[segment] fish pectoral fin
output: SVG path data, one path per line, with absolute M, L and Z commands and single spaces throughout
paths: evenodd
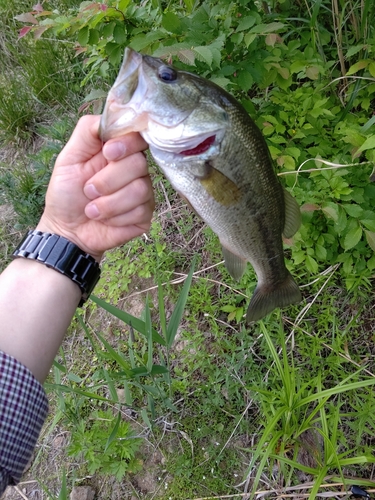
M 298 230 L 301 224 L 301 214 L 299 206 L 293 196 L 283 187 L 284 194 L 285 210 L 285 223 L 283 231 L 284 238 L 291 238 Z
M 203 176 L 197 176 L 197 178 L 207 193 L 219 203 L 224 206 L 229 206 L 235 204 L 241 199 L 242 195 L 241 191 L 234 182 L 214 167 L 212 165 L 208 160 L 205 164 L 205 172 Z
M 234 254 L 222 245 L 222 249 L 226 267 L 228 271 L 232 278 L 238 281 L 242 276 L 246 268 L 247 262 L 243 259 Z
M 257 321 L 261 319 L 278 307 L 283 307 L 300 302 L 302 298 L 300 290 L 289 271 L 286 279 L 282 282 L 275 285 L 269 285 L 265 284 L 257 286 L 249 304 L 246 316 L 246 320 L 248 323 Z

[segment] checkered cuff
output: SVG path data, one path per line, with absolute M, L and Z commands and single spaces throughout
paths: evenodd
M 43 388 L 28 369 L 12 357 L 0 351 L 0 496 L 7 486 L 19 482 L 23 472 L 32 454 L 48 411 L 48 402 Z

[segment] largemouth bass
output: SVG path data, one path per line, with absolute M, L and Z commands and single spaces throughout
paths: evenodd
M 282 241 L 282 234 L 289 239 L 297 230 L 300 224 L 300 210 L 293 197 L 281 186 L 274 171 L 267 145 L 260 131 L 241 105 L 228 93 L 210 81 L 185 71 L 180 71 L 158 59 L 140 54 L 127 47 L 119 74 L 108 95 L 100 126 L 100 133 L 103 141 L 134 131 L 139 131 L 149 145 L 152 156 L 172 185 L 219 237 L 222 247 L 226 266 L 233 279 L 240 279 L 249 261 L 257 274 L 258 283 L 250 302 L 246 317 L 248 322 L 257 321 L 278 307 L 283 307 L 301 300 L 300 290 L 285 265 Z

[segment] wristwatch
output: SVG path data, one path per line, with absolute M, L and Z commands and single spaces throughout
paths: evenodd
M 79 304 L 79 308 L 83 305 L 90 295 L 98 281 L 100 277 L 100 267 L 93 257 L 65 238 L 56 234 L 46 233 L 36 230 L 32 230 L 27 232 L 23 239 L 12 254 L 12 258 L 27 258 L 44 264 L 69 278 L 78 285 L 82 293 L 82 297 Z

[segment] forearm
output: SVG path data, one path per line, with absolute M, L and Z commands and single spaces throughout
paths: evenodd
M 78 286 L 67 277 L 37 262 L 21 258 L 13 261 L 0 276 L 0 349 L 15 358 L 26 366 L 41 383 L 45 380 L 81 297 L 81 292 Z

